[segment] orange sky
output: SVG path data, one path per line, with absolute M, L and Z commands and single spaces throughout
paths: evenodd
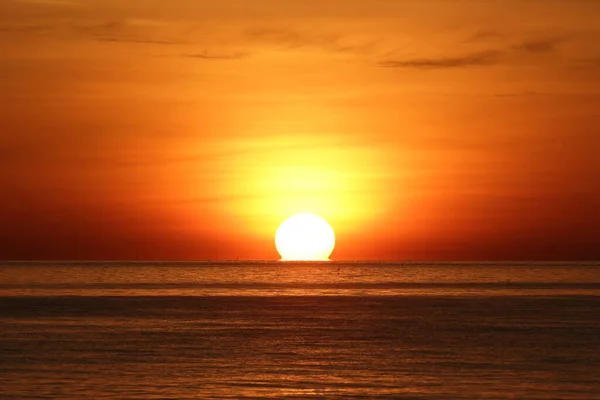
M 408 259 L 423 260 L 600 259 L 600 1 L 543 1 L 240 0 L 2 0 L 0 10 L 0 259 L 276 259 L 273 237 L 278 224 L 291 213 L 316 212 L 332 224 L 339 240 L 332 259 Z

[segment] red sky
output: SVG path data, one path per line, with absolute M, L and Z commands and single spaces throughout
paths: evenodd
M 293 213 L 314 212 L 329 220 L 337 234 L 337 247 L 331 259 L 491 260 L 600 260 L 600 1 L 529 1 L 249 0 L 194 1 L 190 0 L 3 0 L 0 9 L 0 259 L 277 259 L 273 237 L 279 223 Z

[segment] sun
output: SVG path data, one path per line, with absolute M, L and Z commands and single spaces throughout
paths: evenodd
M 329 261 L 329 257 L 333 251 L 335 244 L 335 235 L 331 226 L 322 218 L 316 215 L 304 213 L 292 216 L 282 222 L 277 231 L 275 237 L 275 242 L 277 250 L 281 256 L 281 261 Z

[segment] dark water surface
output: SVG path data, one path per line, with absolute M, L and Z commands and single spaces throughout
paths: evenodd
M 121 398 L 125 399 L 182 398 L 463 398 L 600 399 L 600 266 L 591 264 L 419 265 L 346 263 L 318 264 L 244 263 L 195 264 L 0 264 L 0 398 Z

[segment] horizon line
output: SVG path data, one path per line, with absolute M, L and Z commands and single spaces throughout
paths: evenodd
M 25 264 L 40 263 L 63 264 L 70 263 L 91 264 L 114 263 L 139 264 L 149 263 L 154 264 L 228 264 L 255 263 L 269 263 L 292 264 L 298 263 L 307 264 L 329 264 L 358 263 L 397 264 L 410 264 L 414 265 L 429 264 L 525 264 L 533 263 L 554 264 L 576 263 L 593 264 L 600 264 L 600 260 L 468 260 L 408 260 L 392 259 L 386 260 L 368 259 L 326 260 L 293 260 L 271 259 L 209 259 L 187 260 L 96 260 L 89 259 L 81 260 L 66 260 L 0 260 L 0 264 Z

